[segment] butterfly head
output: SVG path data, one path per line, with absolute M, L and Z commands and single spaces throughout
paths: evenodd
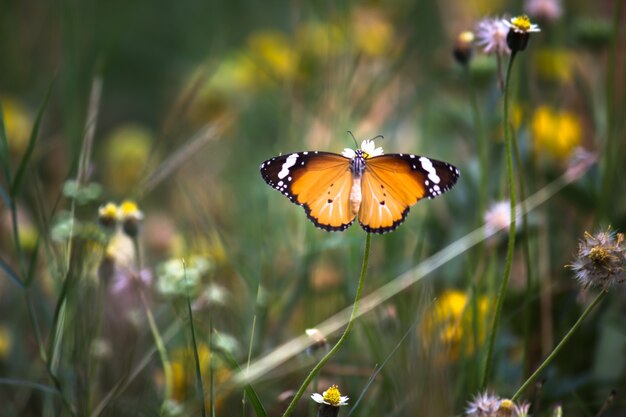
M 357 155 L 365 159 L 377 156 L 383 155 L 383 151 L 382 147 L 376 147 L 374 140 L 363 140 L 360 149 L 355 150 L 349 148 L 345 148 L 341 155 L 351 159 L 355 158 Z

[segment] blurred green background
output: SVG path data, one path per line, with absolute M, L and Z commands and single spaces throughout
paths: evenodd
M 626 100 L 624 8 L 620 1 L 388 1 L 384 2 L 112 1 L 1 1 L 0 6 L 0 93 L 8 142 L 4 157 L 15 174 L 25 154 L 30 158 L 12 210 L 4 198 L 0 211 L 0 258 L 23 279 L 33 279 L 26 289 L 0 278 L 0 399 L 5 415 L 83 415 L 186 415 L 199 411 L 183 287 L 190 287 L 208 404 L 221 416 L 255 415 L 249 404 L 242 406 L 243 389 L 229 385 L 234 357 L 241 368 L 348 306 L 354 299 L 365 237 L 357 224 L 341 234 L 317 230 L 300 209 L 265 185 L 258 171 L 261 162 L 281 153 L 306 150 L 340 151 L 353 145 L 348 129 L 360 140 L 384 135 L 378 143 L 387 153 L 410 152 L 450 162 L 462 170 L 458 185 L 444 196 L 418 204 L 396 232 L 374 237 L 365 293 L 371 293 L 484 223 L 489 206 L 507 197 L 498 59 L 476 47 L 467 67 L 454 61 L 452 53 L 459 32 L 473 29 L 482 17 L 529 13 L 542 29 L 517 58 L 512 87 L 513 129 L 520 147 L 516 170 L 526 196 L 532 195 L 572 168 L 572 157 L 597 158 L 598 163 L 528 216 L 528 228 L 519 231 L 512 275 L 496 344 L 495 374 L 490 387 L 503 397 L 510 396 L 578 318 L 591 293 L 580 289 L 567 268 L 585 231 L 626 229 L 626 206 L 622 186 Z M 507 235 L 501 231 L 361 317 L 344 348 L 324 369 L 315 384 L 318 393 L 335 383 L 352 401 L 365 394 L 352 416 L 459 415 L 479 387 L 485 339 L 504 265 Z M 626 413 L 626 328 L 623 285 L 612 292 L 547 371 L 542 389 L 525 393 L 536 415 L 552 415 L 555 405 L 562 404 L 565 416 L 595 416 L 614 387 L 619 392 L 606 417 Z M 291 390 L 296 390 L 320 353 L 306 351 L 273 369 L 252 385 L 270 415 L 281 415 Z M 98 229 L 98 208 L 110 200 L 118 204 L 127 199 L 136 201 L 144 216 L 137 247 L 125 234 Z M 147 304 L 166 340 L 172 372 L 164 374 L 146 318 Z M 27 151 L 32 127 L 50 87 L 32 155 Z M 315 415 L 315 405 L 304 397 L 295 415 Z M 188 260 L 189 285 L 181 284 L 181 258 Z M 559 5 L 559 14 L 551 14 L 531 3 Z M 480 161 L 479 140 L 487 145 L 486 160 Z M 370 384 L 367 380 L 384 361 L 383 369 Z M 15 242 L 12 222 L 18 225 L 19 241 Z M 60 387 L 71 408 L 54 391 Z

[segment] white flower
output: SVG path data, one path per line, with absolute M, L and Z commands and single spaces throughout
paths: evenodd
M 364 158 L 369 158 L 382 155 L 384 154 L 382 147 L 376 147 L 374 140 L 364 140 L 361 145 L 361 150 L 364 154 Z M 342 152 L 342 155 L 350 159 L 355 158 L 356 154 L 355 150 L 349 148 L 345 148 Z
M 347 401 L 350 399 L 346 396 L 341 396 L 339 391 L 336 385 L 333 385 L 321 394 L 317 393 L 312 394 L 311 397 L 314 401 L 320 404 L 324 404 L 329 405 L 336 407 L 348 405 Z
M 624 234 L 615 232 L 609 228 L 605 231 L 601 231 L 593 235 L 585 231 L 584 237 L 580 242 L 578 252 L 572 264 L 567 266 L 574 271 L 576 278 L 579 282 L 585 288 L 592 286 L 604 288 L 605 290 L 618 283 L 622 283 L 626 281 L 626 247 L 624 244 Z
M 484 393 L 475 395 L 472 401 L 468 403 L 465 413 L 466 417 L 494 417 L 499 410 L 501 401 L 498 396 L 486 392 Z
M 364 153 L 366 158 L 378 156 L 383 155 L 383 151 L 382 147 L 376 147 L 374 141 L 375 140 L 364 140 L 361 145 L 361 149 Z
M 475 33 L 476 35 L 476 43 L 483 48 L 483 52 L 487 54 L 493 54 L 510 53 L 506 40 L 509 29 L 508 27 L 501 18 L 492 18 L 488 17 L 483 19 L 477 24 Z
M 528 16 L 524 15 L 520 16 L 516 16 L 509 19 L 502 19 L 503 24 L 510 29 L 514 31 L 519 33 L 540 32 L 539 26 L 530 22 Z
M 356 155 L 355 150 L 350 148 L 346 148 L 342 151 L 342 155 L 350 159 L 354 158 Z
M 494 233 L 509 226 L 511 219 L 510 200 L 502 201 L 491 204 L 489 208 L 484 215 L 485 226 L 488 233 Z M 520 210 L 516 208 L 516 223 L 520 224 L 521 216 Z

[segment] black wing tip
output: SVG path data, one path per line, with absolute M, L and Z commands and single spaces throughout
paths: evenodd
M 449 176 L 447 181 L 440 185 L 439 183 L 435 184 L 428 182 L 426 184 L 426 193 L 424 197 L 431 199 L 435 198 L 447 192 L 452 189 L 457 182 L 460 177 L 460 170 L 453 165 L 446 162 L 436 161 L 442 164 L 449 171 L 451 175 Z

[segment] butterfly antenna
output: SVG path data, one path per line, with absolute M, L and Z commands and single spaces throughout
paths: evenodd
M 384 139 L 384 136 L 379 134 L 380 135 L 378 135 L 371 139 L 369 140 L 373 141 L 380 138 L 380 139 Z
M 358 144 L 353 134 L 349 129 L 347 132 L 352 138 L 355 144 L 355 147 L 358 148 Z

